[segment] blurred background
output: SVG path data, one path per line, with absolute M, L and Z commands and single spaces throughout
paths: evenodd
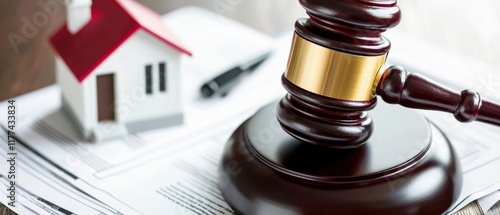
M 464 0 L 420 0 L 416 1 L 406 0 L 397 1 L 403 13 L 402 22 L 395 28 L 389 31 L 404 31 L 436 45 L 467 56 L 477 58 L 500 68 L 500 61 L 498 57 L 500 53 L 500 0 L 485 0 L 474 3 Z M 235 2 L 232 9 L 224 10 L 222 15 L 226 16 L 262 31 L 270 35 L 276 35 L 283 31 L 292 28 L 296 19 L 302 17 L 306 17 L 305 13 L 299 4 L 297 0 L 276 0 L 272 1 L 264 0 L 173 0 L 166 1 L 147 0 L 139 0 L 151 8 L 161 13 L 165 13 L 176 8 L 186 5 L 197 5 L 217 12 L 217 2 Z
M 475 3 L 463 0 L 421 0 L 417 1 L 401 0 L 399 4 L 403 12 L 403 18 L 401 24 L 391 31 L 403 31 L 421 39 L 434 46 L 439 46 L 453 53 L 476 59 L 487 64 L 500 68 L 500 62 L 498 58 L 500 51 L 500 1 L 494 0 L 485 0 Z M 43 10 L 38 3 L 43 2 L 64 0 L 1 0 L 0 5 L 0 100 L 25 93 L 44 86 L 54 83 L 53 50 L 47 45 L 47 37 L 63 23 L 65 18 L 64 7 L 61 6 L 57 13 L 52 14 L 47 23 L 38 28 L 32 37 L 13 48 L 8 34 L 19 34 L 26 19 L 31 19 L 39 12 Z M 178 0 L 138 0 L 150 8 L 162 14 L 187 5 L 194 5 L 208 9 L 257 29 L 269 35 L 274 36 L 291 29 L 296 19 L 306 15 L 296 0 Z

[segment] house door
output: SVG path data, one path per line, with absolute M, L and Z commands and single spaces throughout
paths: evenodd
M 97 76 L 97 95 L 98 117 L 98 122 L 105 121 L 115 121 L 115 95 L 114 88 L 115 90 L 114 83 L 114 74 L 107 74 L 105 75 L 101 75 Z

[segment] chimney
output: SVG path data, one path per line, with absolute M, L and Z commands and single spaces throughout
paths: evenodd
M 67 12 L 67 27 L 69 31 L 73 34 L 77 33 L 80 29 L 84 27 L 91 19 L 91 10 L 92 0 L 65 0 L 66 4 Z

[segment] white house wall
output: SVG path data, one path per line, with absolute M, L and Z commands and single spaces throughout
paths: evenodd
M 118 123 L 126 123 L 147 120 L 169 115 L 175 113 L 180 113 L 181 109 L 179 92 L 180 76 L 179 67 L 180 53 L 169 46 L 143 30 L 138 30 L 111 55 L 86 79 L 90 84 L 92 100 L 97 101 L 96 82 L 96 76 L 105 74 L 114 73 L 115 79 L 116 119 Z M 160 93 L 158 79 L 159 75 L 158 66 L 160 62 L 165 62 L 167 66 L 167 89 L 166 93 Z M 145 94 L 145 65 L 153 65 L 153 92 L 150 96 Z M 94 101 L 92 105 L 91 118 L 95 120 L 92 124 L 97 125 L 97 105 Z
M 89 96 L 84 93 L 86 88 L 85 83 L 79 83 L 77 79 L 69 69 L 65 63 L 60 57 L 56 57 L 56 78 L 59 85 L 67 107 L 71 109 L 70 111 L 72 115 L 79 123 L 77 126 L 80 129 L 84 129 L 83 133 L 86 134 L 89 132 L 91 124 L 91 120 L 88 116 L 90 115 L 88 105 L 90 99 Z

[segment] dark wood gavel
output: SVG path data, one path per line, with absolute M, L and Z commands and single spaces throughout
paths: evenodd
M 409 73 L 399 66 L 385 66 L 386 59 L 390 49 L 390 42 L 382 36 L 383 32 L 399 23 L 401 13 L 396 0 L 299 0 L 310 18 L 297 20 L 288 63 L 281 81 L 288 93 L 284 98 L 263 108 L 241 125 L 229 139 L 221 162 L 219 186 L 225 199 L 236 212 L 244 214 L 444 214 L 457 199 L 462 186 L 462 174 L 457 157 L 445 135 L 436 126 L 414 111 L 395 105 L 377 104 L 377 96 L 381 97 L 386 103 L 399 104 L 405 107 L 450 112 L 461 122 L 480 121 L 500 126 L 500 105 L 482 99 L 477 92 L 470 90 L 454 92 L 418 74 Z M 281 129 L 267 127 L 279 122 Z

